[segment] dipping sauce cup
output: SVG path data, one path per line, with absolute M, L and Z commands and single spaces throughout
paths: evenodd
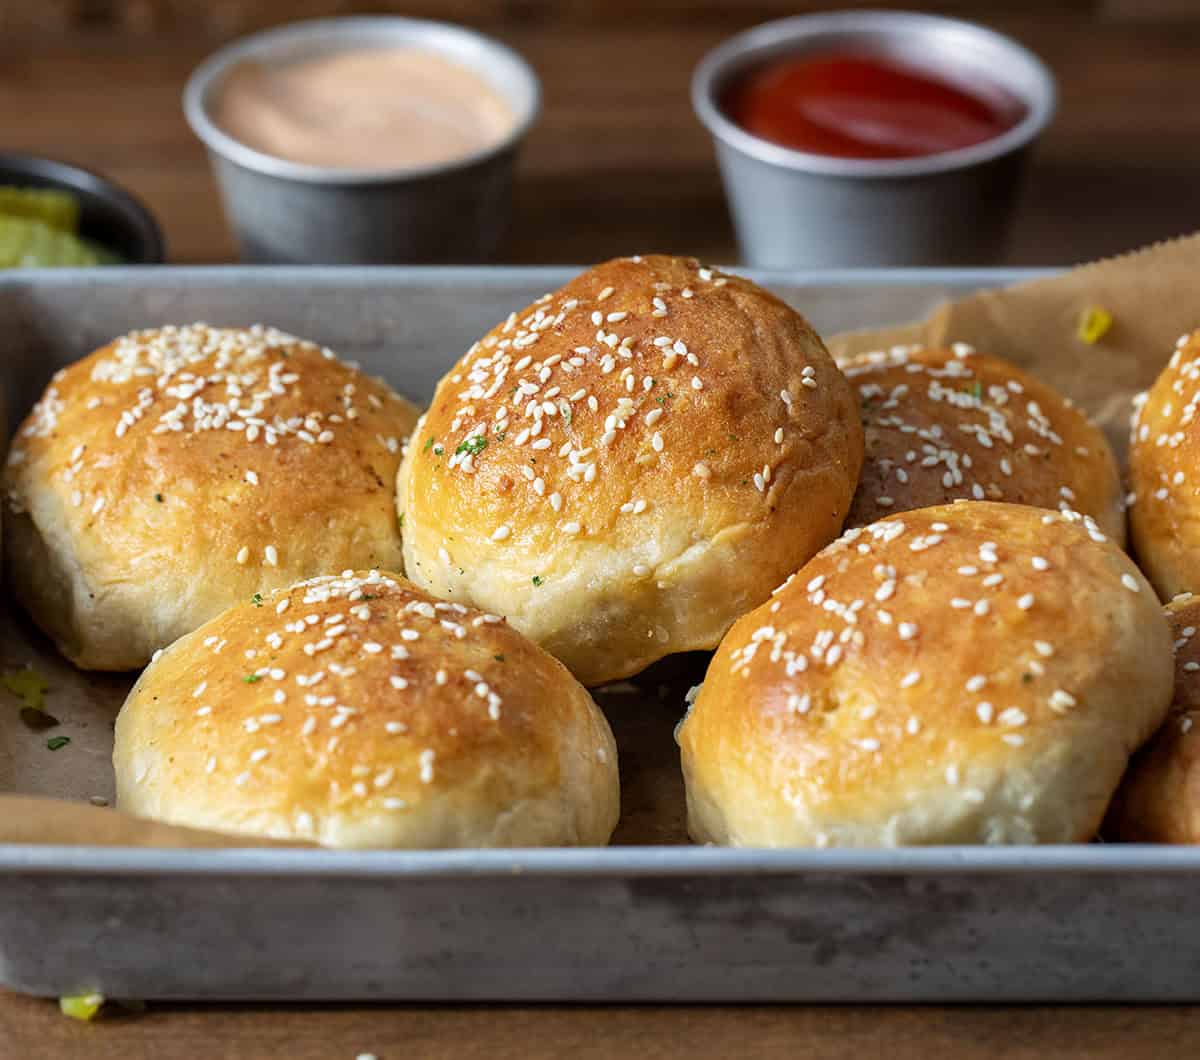
M 510 213 L 513 170 L 518 147 L 538 114 L 541 88 L 530 66 L 511 49 L 478 33 L 451 24 L 393 16 L 367 16 L 296 22 L 236 41 L 207 59 L 190 77 L 184 92 L 184 112 L 194 132 L 206 144 L 228 218 L 246 261 L 264 263 L 469 263 L 485 260 L 498 248 Z M 376 51 L 389 48 L 409 48 L 433 52 L 476 74 L 511 110 L 514 121 L 503 138 L 471 154 L 443 162 L 390 169 L 337 167 L 302 163 L 262 152 L 228 134 L 215 119 L 218 100 L 232 72 L 250 62 L 266 69 L 353 50 Z
M 795 17 L 764 24 L 729 39 L 706 56 L 693 74 L 692 99 L 698 116 L 711 133 L 745 264 L 770 268 L 821 268 L 866 266 L 977 265 L 995 263 L 1003 254 L 1029 149 L 1054 114 L 1056 93 L 1051 73 L 1031 52 L 1007 37 L 968 22 L 936 16 L 898 12 L 861 11 Z M 913 157 L 883 158 L 845 157 L 799 150 L 753 135 L 737 124 L 724 109 L 725 96 L 742 78 L 778 59 L 830 55 L 859 55 L 879 58 L 968 91 L 985 84 L 1011 97 L 1021 108 L 1021 118 L 998 135 L 967 147 Z

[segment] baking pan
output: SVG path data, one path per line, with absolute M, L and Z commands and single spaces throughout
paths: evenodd
M 680 657 L 600 695 L 621 744 L 624 817 L 613 848 L 576 850 L 409 852 L 118 849 L 80 846 L 0 846 L 0 985 L 41 996 L 92 991 L 119 998 L 242 1000 L 617 1001 L 1192 1001 L 1200 999 L 1200 930 L 1191 916 L 1200 870 L 1200 850 L 1130 846 L 834 851 L 728 850 L 682 846 L 682 795 L 670 729 L 682 712 L 682 691 L 703 667 L 703 657 Z M 54 370 L 126 329 L 169 322 L 271 323 L 332 346 L 415 398 L 428 398 L 439 375 L 491 323 L 574 274 L 570 269 L 119 269 L 26 273 L 0 278 L 0 336 L 11 422 L 19 420 Z M 0 789 L 111 798 L 103 761 L 112 740 L 108 725 L 129 681 L 70 672 L 20 618 L 7 614 L 0 629 L 5 665 L 31 658 L 53 669 L 74 707 L 63 714 L 79 756 L 43 754 L 33 766 L 1 728 Z M 751 274 L 798 306 L 826 333 L 923 316 L 941 299 L 1035 275 L 1025 270 Z

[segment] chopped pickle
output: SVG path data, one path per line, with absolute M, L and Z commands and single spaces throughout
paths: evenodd
M 45 693 L 49 687 L 44 677 L 30 666 L 4 672 L 0 677 L 0 684 L 21 700 L 25 707 L 37 711 L 43 711 L 45 707 Z
M 96 1016 L 104 1003 L 104 996 L 98 993 L 60 997 L 59 1001 L 60 1009 L 63 1014 L 74 1019 L 85 1021 L 90 1021 Z
M 78 233 L 81 206 L 75 196 L 62 190 L 6 186 L 0 185 L 0 214 L 39 221 L 59 231 L 71 234 Z
M 81 237 L 60 231 L 41 221 L 18 217 L 13 217 L 0 213 L 0 268 L 91 266 L 116 263 L 119 259 L 109 251 Z
M 1110 329 L 1113 323 L 1113 317 L 1107 310 L 1099 306 L 1088 306 L 1080 315 L 1077 332 L 1078 337 L 1084 342 L 1090 345 L 1097 343 Z

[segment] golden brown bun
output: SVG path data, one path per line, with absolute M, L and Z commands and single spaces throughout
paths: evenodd
M 991 502 L 963 502 L 900 514 L 845 535 L 811 561 L 769 603 L 741 619 L 721 644 L 680 735 L 692 835 L 696 840 L 743 846 L 884 846 L 968 843 L 1080 842 L 1092 838 L 1131 752 L 1160 724 L 1169 703 L 1172 669 L 1170 634 L 1152 590 L 1129 559 L 1083 516 Z
M 1147 394 L 1140 398 L 1133 418 L 1129 457 L 1129 473 L 1133 497 L 1130 510 L 1132 542 L 1140 564 L 1162 599 L 1168 600 L 1184 592 L 1200 592 L 1200 475 L 1196 470 L 1200 455 L 1200 428 L 1195 419 L 1200 396 L 1200 330 L 1180 338 L 1168 364 Z
M 950 349 L 895 348 L 886 352 L 863 354 L 841 364 L 858 393 L 867 442 L 863 473 L 847 521 L 847 527 L 866 525 L 890 514 L 964 499 L 1001 501 L 1057 510 L 1069 509 L 1091 515 L 1106 534 L 1123 544 L 1125 537 L 1123 499 L 1117 461 L 1101 431 L 1053 389 L 1003 359 L 981 354 L 962 343 Z
M 1200 635 L 1200 598 L 1186 593 L 1169 604 L 1166 611 L 1176 641 L 1174 699 L 1169 716 L 1152 740 L 1135 756 L 1114 799 L 1104 826 L 1105 837 L 1130 842 L 1200 844 Z
M 260 604 L 244 601 L 166 649 L 137 682 L 118 717 L 114 755 L 119 806 L 130 813 L 174 824 L 282 839 L 310 840 L 331 847 L 464 847 L 604 844 L 616 824 L 619 807 L 616 750 L 609 726 L 587 693 L 560 664 L 497 617 L 428 597 L 397 575 L 346 572 L 271 593 Z
M 416 410 L 382 383 L 337 360 L 331 352 L 271 329 L 231 330 L 196 325 L 138 332 L 124 336 L 57 374 L 13 442 L 4 479 L 11 515 L 5 536 L 8 577 L 16 595 L 71 660 L 85 669 L 123 670 L 143 665 L 152 653 L 236 602 L 309 576 L 354 567 L 402 565 L 400 537 L 394 510 L 394 482 L 402 445 L 416 420 Z
M 692 260 L 657 256 L 615 260 L 587 270 L 563 288 L 510 317 L 473 346 L 440 384 L 431 407 L 408 449 L 398 480 L 407 576 L 430 591 L 506 614 L 516 627 L 560 658 L 588 685 L 629 676 L 668 653 L 714 647 L 735 617 L 766 599 L 773 587 L 837 534 L 846 512 L 861 465 L 862 433 L 850 388 L 804 317 L 752 283 L 703 268 Z

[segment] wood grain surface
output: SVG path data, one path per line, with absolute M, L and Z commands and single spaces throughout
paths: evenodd
M 354 1060 L 364 1052 L 383 1060 L 479 1060 L 565 1058 L 572 1060 L 716 1060 L 722 1058 L 756 1060 L 929 1060 L 1002 1057 L 1008 1060 L 1054 1060 L 1075 1056 L 1098 1060 L 1164 1060 L 1195 1055 L 1200 1046 L 1200 1010 L 1186 1007 L 884 1007 L 880 1006 L 610 1007 L 346 1007 L 290 1008 L 156 1006 L 142 1014 L 82 1025 L 59 1016 L 50 1002 L 12 997 L 0 999 L 0 1054 L 8 1060 L 256 1060 L 269 1057 L 290 1060 Z
M 203 153 L 180 115 L 179 96 L 188 71 L 226 38 L 285 18 L 341 11 L 394 10 L 470 21 L 507 40 L 530 58 L 544 82 L 546 110 L 522 157 L 513 229 L 499 260 L 520 263 L 590 262 L 618 253 L 655 249 L 692 252 L 716 261 L 736 261 L 735 246 L 708 140 L 691 113 L 686 89 L 691 68 L 705 51 L 740 26 L 821 5 L 790 0 L 415 0 L 394 4 L 321 0 L 0 0 L 0 148 L 43 153 L 98 168 L 135 192 L 161 218 L 174 262 L 226 262 L 234 254 Z M 843 1057 L 929 1060 L 940 1056 L 1044 1059 L 1069 1055 L 1139 1060 L 1200 1052 L 1200 1012 L 1191 1008 L 638 1007 L 634 1008 L 152 1006 L 146 1013 L 84 1025 L 61 1017 L 51 1002 L 0 995 L 0 1058 L 176 1059 L 195 1058 L 321 1060 L 373 1053 L 381 1060 L 488 1057 Z M 1190 0 L 958 0 L 929 6 L 981 19 L 1025 41 L 1048 61 L 1060 79 L 1061 111 L 1035 158 L 1009 260 L 1025 264 L 1076 262 L 1200 227 L 1200 107 L 1196 103 L 1196 71 L 1200 66 L 1200 4 Z
M 671 4 L 644 21 L 528 25 L 518 19 L 483 24 L 527 55 L 544 82 L 545 109 L 521 159 L 512 230 L 498 260 L 510 263 L 583 263 L 638 250 L 687 251 L 721 263 L 736 261 L 734 240 L 707 134 L 694 118 L 688 99 L 688 76 L 699 57 L 738 25 L 728 20 L 669 18 Z M 1200 226 L 1195 187 L 1200 155 L 1200 108 L 1194 104 L 1195 61 L 1200 54 L 1200 19 L 1100 19 L 1072 14 L 1073 5 L 1049 5 L 1055 16 L 1009 15 L 988 20 L 1038 50 L 1060 77 L 1060 112 L 1034 159 L 1008 260 L 1026 265 L 1082 261 Z M 101 170 L 142 197 L 164 224 L 173 262 L 223 262 L 235 255 L 203 152 L 181 116 L 180 93 L 188 72 L 228 34 L 222 32 L 143 34 L 105 28 L 87 32 L 0 32 L 0 148 L 58 156 Z

